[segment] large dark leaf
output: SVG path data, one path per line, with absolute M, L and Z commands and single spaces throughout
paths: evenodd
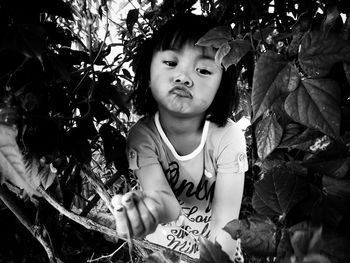
M 340 89 L 338 85 L 334 80 L 328 79 L 307 79 L 302 81 L 298 89 L 289 94 L 285 102 L 285 109 L 288 114 L 293 120 L 302 124 L 308 127 L 317 129 L 326 134 L 333 137 L 337 137 L 339 135 L 340 123 L 340 110 L 339 106 L 340 94 Z
M 221 66 L 223 64 L 223 60 L 226 55 L 230 52 L 231 48 L 229 44 L 227 43 L 223 43 L 217 51 L 215 55 L 215 63 L 219 66 Z
M 259 158 L 262 159 L 266 158 L 278 145 L 282 137 L 283 130 L 279 123 L 277 122 L 275 114 L 272 114 L 268 116 L 259 121 L 256 127 L 255 131 Z
M 349 169 L 350 163 L 350 157 L 339 157 L 341 158 L 332 159 L 328 159 L 312 160 L 304 163 L 303 165 L 311 170 L 330 176 L 330 177 L 341 178 L 345 177 Z
M 104 153 L 107 165 L 111 164 L 113 161 L 115 166 L 119 171 L 125 175 L 127 174 L 128 163 L 125 150 L 126 148 L 126 140 L 124 136 L 116 129 L 108 124 L 103 124 L 100 129 L 99 132 L 103 142 Z
M 350 42 L 344 40 L 339 36 L 334 35 L 330 34 L 326 35 L 323 32 L 313 31 L 304 36 L 300 46 L 299 57 L 299 63 L 302 68 L 309 76 L 321 78 L 326 76 L 330 71 L 333 65 L 338 62 L 343 61 L 350 64 Z
M 200 246 L 200 257 L 199 262 L 202 263 L 232 263 L 232 262 L 227 254 L 222 250 L 220 245 L 216 242 L 215 244 L 210 241 L 206 239 L 201 239 Z
M 239 39 L 229 42 L 230 48 L 230 49 L 226 56 L 224 56 L 222 60 L 222 64 L 224 67 L 226 69 L 233 64 L 235 65 L 240 61 L 243 56 L 245 56 L 248 51 L 251 50 L 251 45 L 249 41 L 240 39 Z
M 257 120 L 265 111 L 269 109 L 276 99 L 283 95 L 287 94 L 298 86 L 300 80 L 296 67 L 288 62 L 282 55 L 270 51 L 263 54 L 260 58 L 255 68 L 253 80 L 252 97 L 253 117 L 253 121 Z
M 255 191 L 253 195 L 253 207 L 259 214 L 271 217 L 276 215 L 284 218 L 293 207 L 295 205 L 300 201 L 304 199 L 308 191 L 308 184 L 300 179 L 290 167 L 280 165 L 265 173 L 262 179 L 255 183 Z
M 210 46 L 216 48 L 220 48 L 223 44 L 227 43 L 232 39 L 231 35 L 231 31 L 230 27 L 226 26 L 218 26 L 220 27 L 216 27 L 211 30 L 210 30 L 202 37 L 197 41 L 196 45 L 201 46 Z
M 85 164 L 89 164 L 92 158 L 91 148 L 89 143 L 86 137 L 82 136 L 81 137 L 80 129 L 77 127 L 73 127 L 72 129 L 68 131 L 67 136 L 66 144 L 67 150 L 68 152 L 73 155 L 73 156 L 77 161 Z
M 328 176 L 324 176 L 323 175 L 322 180 L 323 187 L 328 194 L 331 194 L 340 197 L 340 198 L 344 198 L 348 200 L 350 199 L 350 180 L 348 179 L 341 179 L 333 178 Z
M 284 132 L 281 143 L 280 142 L 279 148 L 298 149 L 305 151 L 308 151 L 310 146 L 314 144 L 315 142 L 315 138 L 317 138 L 323 135 L 322 133 L 314 129 L 308 128 L 302 132 L 297 134 L 296 135 L 297 130 L 300 130 L 295 126 L 287 126 Z
M 253 216 L 255 217 L 250 217 L 243 220 L 234 220 L 229 222 L 224 228 L 231 236 L 234 239 L 240 238 L 242 247 L 244 251 L 250 255 L 259 256 L 271 256 L 275 255 L 276 247 L 276 233 L 277 229 L 274 223 L 270 219 L 261 217 Z
M 134 26 L 138 19 L 139 11 L 138 9 L 133 9 L 129 11 L 127 15 L 126 22 L 127 28 L 130 34 L 131 34 Z

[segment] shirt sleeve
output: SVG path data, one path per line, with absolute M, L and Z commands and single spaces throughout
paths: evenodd
M 129 169 L 133 170 L 137 170 L 141 167 L 147 166 L 153 164 L 159 163 L 158 152 L 155 141 L 154 136 L 149 128 L 142 124 L 138 123 L 131 128 L 129 133 L 127 137 L 127 148 L 126 148 L 129 165 Z
M 218 174 L 236 173 L 240 173 L 248 171 L 248 163 L 246 151 L 246 141 L 243 133 L 241 129 L 233 122 L 229 122 L 227 125 L 227 129 L 220 141 L 219 146 L 219 150 L 217 162 L 218 170 Z

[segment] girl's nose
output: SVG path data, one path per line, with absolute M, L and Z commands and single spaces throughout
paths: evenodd
M 179 73 L 175 76 L 174 81 L 176 84 L 180 84 L 184 85 L 188 87 L 190 87 L 194 84 L 193 83 L 192 79 L 188 76 L 189 75 L 183 72 L 177 72 Z

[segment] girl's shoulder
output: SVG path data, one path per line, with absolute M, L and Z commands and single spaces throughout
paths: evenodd
M 244 137 L 244 133 L 240 126 L 232 120 L 230 119 L 229 118 L 225 126 L 220 126 L 220 127 L 216 124 L 210 121 L 208 137 L 209 136 L 213 138 L 213 139 L 222 140 L 223 138 L 227 138 L 236 139 Z

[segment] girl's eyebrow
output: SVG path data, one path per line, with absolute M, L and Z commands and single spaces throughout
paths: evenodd
M 205 52 L 203 49 L 201 53 L 197 58 L 199 59 L 208 60 L 214 60 L 214 55 L 211 55 L 207 53 L 209 52 Z M 170 48 L 163 50 L 163 52 L 168 51 L 177 53 L 181 52 L 181 48 L 177 48 L 171 47 L 173 48 Z

